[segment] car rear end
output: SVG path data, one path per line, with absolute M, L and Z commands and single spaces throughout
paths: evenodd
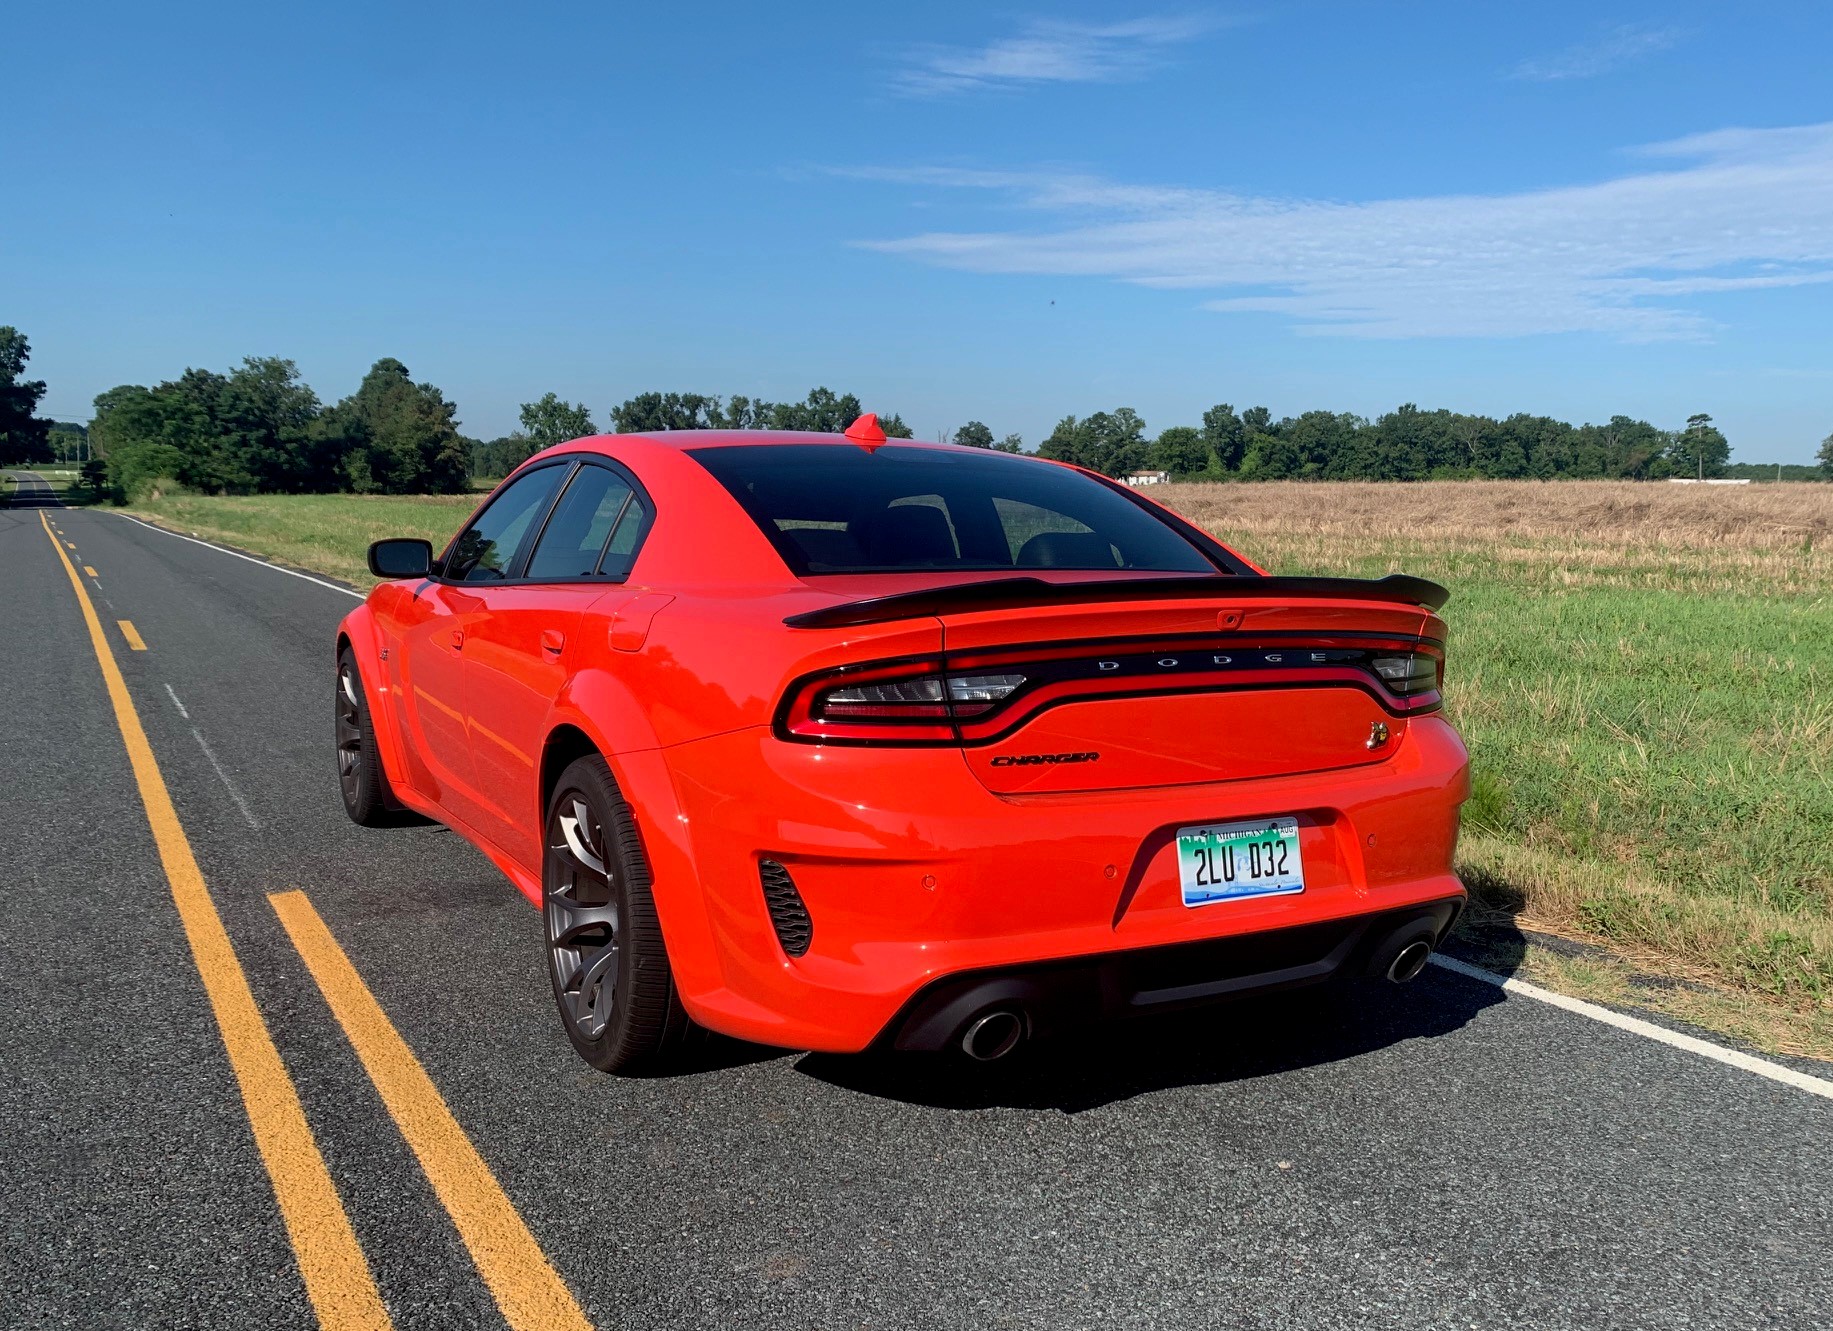
M 808 670 L 788 670 L 769 723 L 702 738 L 669 751 L 699 877 L 716 902 L 727 987 L 746 1001 L 738 1035 L 815 1048 L 853 1051 L 873 1043 L 997 1056 L 1021 1037 L 1101 1018 L 1158 1011 L 1350 975 L 1410 976 L 1450 925 L 1464 898 L 1451 866 L 1468 757 L 1439 708 L 1445 644 L 1439 590 L 1416 580 L 1269 579 L 1115 494 L 1198 557 L 1168 556 L 1102 496 L 1082 509 L 1051 480 L 1039 502 L 1108 540 L 1108 563 L 1082 541 L 1081 567 L 1018 560 L 1030 536 L 1013 535 L 1004 567 L 807 572 L 781 627 Z M 973 518 L 949 487 L 1024 487 L 1011 472 L 919 481 L 920 467 L 887 494 L 927 484 L 922 503 L 946 509 L 955 550 L 967 553 Z M 812 529 L 845 533 L 859 517 L 817 507 Z M 753 491 L 739 493 L 760 525 L 783 523 Z M 839 557 L 843 543 L 819 536 L 817 547 Z

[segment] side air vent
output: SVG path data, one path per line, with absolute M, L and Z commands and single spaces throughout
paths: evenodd
M 760 862 L 759 873 L 764 899 L 779 941 L 785 953 L 792 957 L 800 957 L 808 951 L 812 941 L 812 919 L 787 869 L 778 862 L 766 859 Z

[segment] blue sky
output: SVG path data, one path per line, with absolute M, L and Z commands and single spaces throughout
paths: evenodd
M 374 359 L 394 355 L 457 400 L 466 431 L 486 438 L 513 427 L 517 404 L 551 389 L 596 411 L 646 388 L 796 397 L 819 382 L 904 416 L 926 437 L 975 417 L 1035 444 L 1061 415 L 1132 405 L 1153 429 L 1195 421 L 1210 403 L 1378 413 L 1400 403 L 1599 420 L 1619 411 L 1675 427 L 1696 410 L 1715 415 L 1742 460 L 1806 461 L 1833 426 L 1833 15 L 1825 4 L 1290 3 L 1250 6 L 729 5 L 27 4 L 7 16 L 9 133 L 1 145 L 0 320 L 27 331 L 50 413 L 82 419 L 97 391 L 263 354 L 290 355 L 327 401 L 348 394 Z

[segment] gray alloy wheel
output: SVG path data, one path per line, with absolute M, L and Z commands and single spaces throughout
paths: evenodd
M 649 869 L 633 819 L 603 758 L 593 755 L 576 761 L 562 774 L 549 805 L 545 828 L 542 907 L 549 975 L 563 1024 L 576 1050 L 592 1065 L 610 1073 L 654 1070 L 693 1030 L 678 999 L 650 889 Z

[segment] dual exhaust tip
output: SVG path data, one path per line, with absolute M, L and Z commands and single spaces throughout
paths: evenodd
M 958 1046 L 967 1057 L 977 1062 L 990 1063 L 1006 1058 L 1023 1044 L 1029 1033 L 1029 1022 L 1024 1012 L 1017 1007 L 1003 1006 L 984 1011 L 962 1027 Z M 1410 983 L 1423 972 L 1433 952 L 1433 944 L 1431 938 L 1415 936 L 1393 951 L 1381 973 L 1396 986 Z

